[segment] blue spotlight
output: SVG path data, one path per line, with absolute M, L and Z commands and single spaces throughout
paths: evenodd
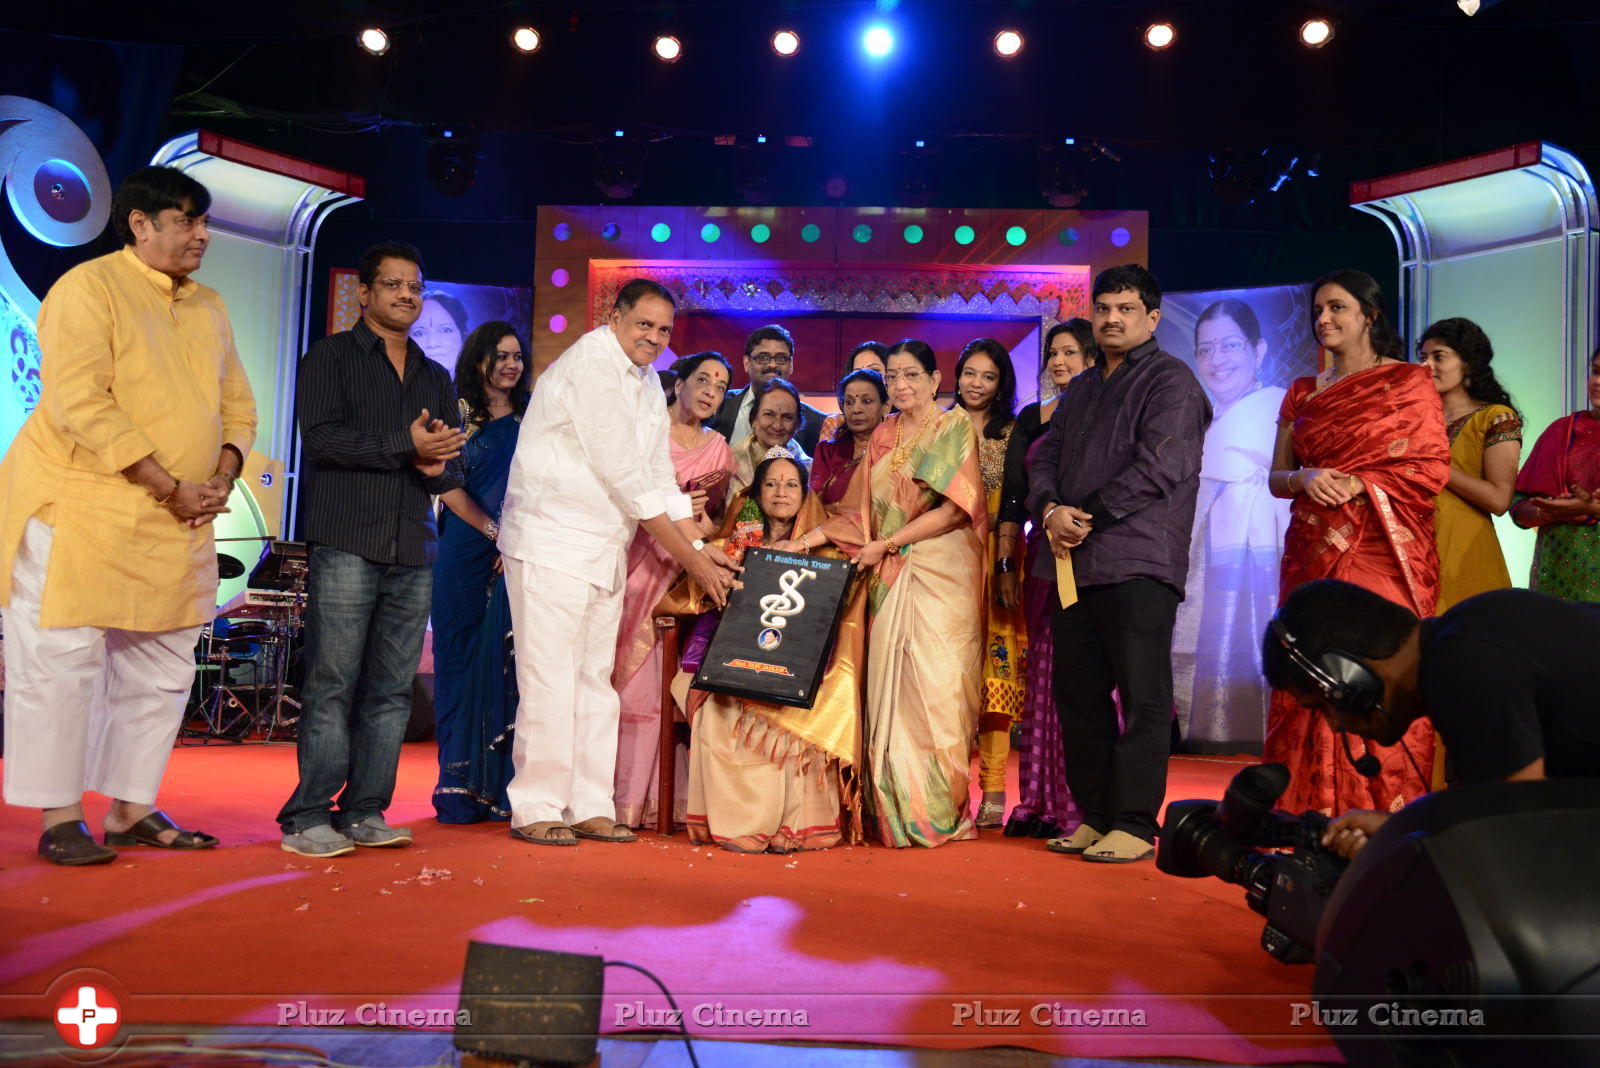
M 892 33 L 886 26 L 876 25 L 867 30 L 863 38 L 863 47 L 869 55 L 875 58 L 881 58 L 889 54 L 894 46 L 894 38 Z

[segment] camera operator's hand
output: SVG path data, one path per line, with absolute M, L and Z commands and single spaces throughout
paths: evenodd
M 1368 840 L 1390 817 L 1388 813 L 1370 810 L 1351 810 L 1331 822 L 1321 841 L 1322 845 L 1349 861 L 1364 847 Z

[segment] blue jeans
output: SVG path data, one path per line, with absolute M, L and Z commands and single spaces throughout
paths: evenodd
M 320 544 L 312 548 L 306 619 L 306 672 L 297 746 L 299 784 L 276 818 L 285 833 L 298 833 L 325 823 L 340 829 L 384 812 L 392 801 L 401 745 L 410 714 L 412 687 L 430 609 L 432 566 L 384 565 Z

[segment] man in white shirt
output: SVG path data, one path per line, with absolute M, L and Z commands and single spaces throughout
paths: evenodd
M 638 526 L 644 527 L 721 606 L 734 581 L 732 566 L 722 553 L 706 552 L 694 526 L 689 498 L 680 491 L 670 457 L 668 416 L 652 365 L 665 348 L 673 325 L 675 301 L 655 282 L 637 278 L 621 288 L 607 323 L 585 334 L 542 374 L 521 427 L 503 506 L 499 539 L 510 598 L 520 699 L 513 742 L 514 775 L 508 789 L 513 836 L 536 844 L 575 845 L 580 837 L 609 842 L 633 842 L 635 835 L 616 823 L 612 793 L 621 703 L 610 681 L 624 593 L 627 548 Z

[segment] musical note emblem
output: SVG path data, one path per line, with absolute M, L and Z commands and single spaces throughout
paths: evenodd
M 817 578 L 815 571 L 789 569 L 779 576 L 780 593 L 764 595 L 758 603 L 762 611 L 760 622 L 763 627 L 780 630 L 787 625 L 788 618 L 798 614 L 804 610 L 806 602 L 799 590 L 800 585 L 804 580 Z

